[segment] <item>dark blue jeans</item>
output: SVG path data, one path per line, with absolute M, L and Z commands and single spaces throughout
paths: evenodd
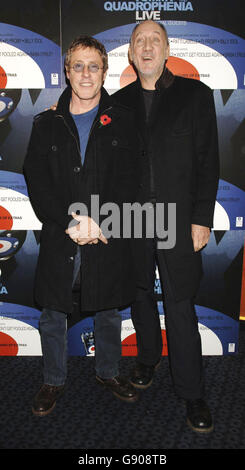
M 40 331 L 44 369 L 44 383 L 51 385 L 64 385 L 67 375 L 67 314 L 44 308 L 40 318 Z M 96 374 L 103 378 L 111 378 L 119 375 L 119 363 L 121 356 L 121 316 L 116 308 L 108 310 L 97 312 L 94 318 L 95 350 L 95 366 Z M 73 285 L 80 269 L 81 259 L 81 251 L 79 246 L 74 262 Z

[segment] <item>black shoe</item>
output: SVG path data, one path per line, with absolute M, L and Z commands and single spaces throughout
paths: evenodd
M 130 402 L 134 402 L 138 400 L 139 397 L 138 392 L 134 389 L 126 378 L 119 376 L 109 379 L 104 379 L 96 375 L 96 379 L 98 383 L 106 387 L 111 390 L 112 393 L 118 398 L 124 401 Z
M 153 381 L 153 377 L 155 372 L 160 365 L 160 364 L 161 358 L 155 366 L 149 366 L 138 362 L 135 367 L 130 378 L 130 383 L 136 388 L 142 389 L 146 389 L 151 386 L 151 385 Z
M 60 386 L 55 386 L 44 384 L 40 389 L 34 399 L 33 404 L 32 411 L 34 415 L 41 416 L 45 416 L 49 414 L 54 409 L 56 402 L 56 401 L 62 394 L 64 389 L 64 385 Z
M 212 417 L 209 409 L 207 405 L 203 399 L 198 399 L 196 400 L 191 400 L 186 402 L 187 416 L 187 423 L 191 428 L 194 431 L 202 433 L 207 433 L 213 431 L 213 426 Z

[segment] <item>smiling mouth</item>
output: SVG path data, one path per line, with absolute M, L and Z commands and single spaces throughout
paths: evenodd
M 80 86 L 84 87 L 88 87 L 93 86 L 93 83 L 89 82 L 82 82 L 84 83 L 80 83 Z
M 144 62 L 152 61 L 153 59 L 153 57 L 149 56 L 143 56 L 142 59 Z

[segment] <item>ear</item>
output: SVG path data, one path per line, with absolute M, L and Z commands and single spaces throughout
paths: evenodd
M 168 45 L 166 50 L 165 59 L 167 60 L 169 58 L 170 52 L 170 46 Z
M 104 72 L 103 73 L 103 83 L 105 81 L 107 74 L 108 69 Z
M 128 55 L 129 63 L 132 64 L 133 62 L 132 51 L 131 46 L 130 44 L 128 51 Z
M 67 78 L 69 80 L 70 75 L 68 66 L 65 66 L 66 79 Z

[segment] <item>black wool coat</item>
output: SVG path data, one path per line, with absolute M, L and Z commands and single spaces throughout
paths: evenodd
M 68 86 L 61 96 L 56 111 L 45 111 L 34 118 L 33 127 L 24 166 L 24 172 L 27 182 L 31 202 L 38 217 L 43 224 L 41 233 L 40 250 L 37 265 L 35 284 L 35 299 L 40 306 L 67 313 L 72 312 L 72 285 L 74 258 L 78 246 L 65 232 L 72 218 L 68 211 L 71 204 L 82 201 L 88 208 L 88 215 L 91 215 L 90 194 L 99 195 L 100 208 L 104 203 L 113 202 L 121 209 L 123 202 L 134 202 L 138 191 L 142 150 L 135 129 L 133 112 L 123 105 L 113 103 L 106 91 L 102 89 L 98 114 L 92 126 L 86 151 L 84 165 L 81 164 L 79 138 L 75 124 L 69 112 L 69 104 L 72 90 Z M 135 283 L 131 239 L 109 238 L 107 245 L 101 243 L 82 246 L 81 287 L 81 311 L 95 311 L 129 305 L 135 298 Z M 111 118 L 111 122 L 104 126 L 100 124 L 100 117 L 105 114 Z M 108 217 L 111 213 L 106 213 L 99 218 L 99 224 Z
M 195 295 L 199 285 L 202 273 L 201 252 L 194 252 L 191 234 L 191 224 L 196 224 L 212 228 L 215 202 L 218 182 L 219 166 L 217 128 L 213 94 L 209 87 L 198 81 L 175 76 L 166 68 L 156 84 L 156 94 L 151 114 L 149 125 L 146 125 L 142 88 L 139 79 L 117 92 L 113 96 L 115 101 L 133 108 L 135 112 L 139 130 L 144 138 L 148 151 L 148 157 L 152 164 L 152 169 L 154 177 L 156 201 L 166 204 L 171 203 L 176 203 L 176 245 L 170 249 L 158 249 L 157 254 L 159 263 L 164 262 L 167 267 L 176 300 L 181 300 Z M 138 251 L 138 272 L 142 285 L 143 281 L 142 274 L 144 270 L 144 248 Z M 144 194 L 145 200 L 149 199 L 149 191 L 150 172 L 148 167 L 144 183 Z

